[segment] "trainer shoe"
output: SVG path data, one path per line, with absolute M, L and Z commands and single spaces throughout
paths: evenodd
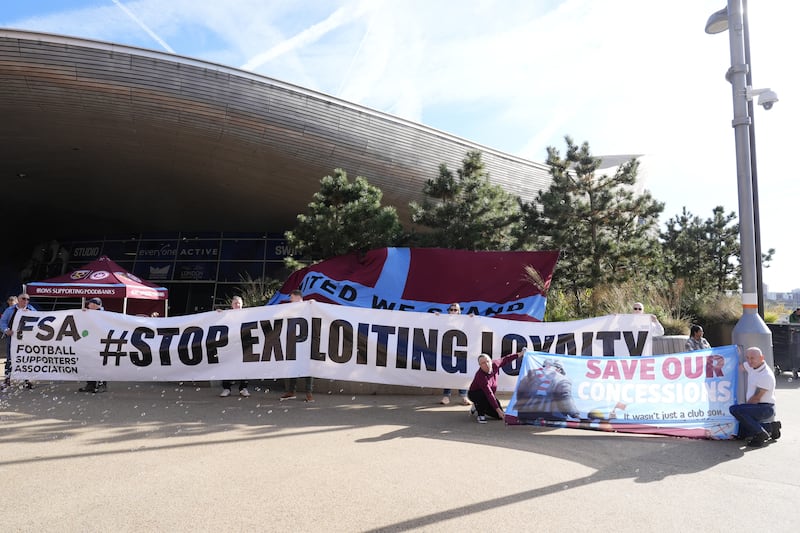
M 762 447 L 766 441 L 770 438 L 770 434 L 765 431 L 761 431 L 758 435 L 754 436 L 747 444 L 748 447 Z
M 468 398 L 467 396 L 461 396 L 461 405 L 467 406 L 472 404 L 471 403 Z
M 243 388 L 239 390 L 239 395 L 243 397 L 249 397 L 250 395 L 250 393 L 247 388 Z
M 477 410 L 475 406 L 473 405 L 472 405 L 469 413 L 471 417 L 477 415 Z
M 450 397 L 448 396 L 443 396 L 439 403 L 443 405 L 448 405 L 450 402 Z
M 778 440 L 781 436 L 781 429 L 782 425 L 780 421 L 776 421 L 771 423 L 770 435 L 773 441 L 774 440 Z
M 231 395 L 231 390 L 226 388 L 220 393 L 219 397 L 227 397 Z
M 305 402 L 309 403 L 313 403 L 315 401 L 312 393 L 308 392 L 307 394 L 306 392 L 306 397 Z
M 477 422 L 481 424 L 483 424 L 487 423 L 486 417 L 483 415 L 478 415 L 477 418 Z
M 281 401 L 286 400 L 296 399 L 296 394 L 291 392 L 286 392 L 281 395 L 280 399 Z

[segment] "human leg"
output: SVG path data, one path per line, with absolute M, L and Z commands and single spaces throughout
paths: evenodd
M 307 376 L 305 382 L 306 380 L 306 402 L 313 402 L 314 400 L 313 396 L 314 384 L 314 378 L 311 376 Z
M 280 399 L 283 400 L 292 399 L 296 398 L 296 388 L 297 378 L 287 378 L 284 380 L 285 386 L 285 392 L 281 395 Z
M 732 405 L 729 409 L 730 413 L 739 421 L 739 429 L 738 434 L 739 438 L 755 437 L 754 438 L 762 441 L 770 438 L 770 433 L 762 427 L 761 421 L 770 418 L 774 415 L 774 407 L 772 404 L 760 403 L 758 404 L 740 404 Z
M 461 402 L 462 405 L 470 405 L 470 402 L 468 398 L 468 391 L 465 389 L 459 389 L 459 395 Z
M 468 397 L 473 403 L 475 407 L 475 410 L 478 416 L 488 416 L 499 420 L 499 416 L 482 390 L 470 390 L 468 393 Z
M 448 388 L 449 389 L 443 389 L 442 393 L 443 395 L 441 401 L 440 399 L 440 404 L 447 405 L 450 403 L 450 399 L 452 391 L 452 390 Z
M 4 375 L 3 386 L 7 388 L 10 384 L 10 378 L 12 367 L 11 363 L 10 348 L 10 337 L 4 336 L 2 342 L 5 349 L 5 356 Z

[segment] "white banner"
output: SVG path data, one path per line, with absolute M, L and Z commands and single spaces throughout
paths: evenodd
M 349 307 L 306 301 L 295 303 L 166 318 L 147 318 L 100 311 L 21 312 L 16 315 L 10 349 L 14 378 L 38 380 L 189 381 L 232 379 L 259 379 L 308 376 L 351 381 L 423 387 L 467 388 L 478 368 L 477 355 L 485 352 L 493 358 L 520 350 L 524 346 L 536 351 L 579 356 L 652 355 L 652 338 L 664 331 L 650 315 L 613 315 L 571 322 L 535 323 L 465 315 L 433 314 Z M 519 368 L 519 361 L 500 375 L 499 390 L 513 391 Z

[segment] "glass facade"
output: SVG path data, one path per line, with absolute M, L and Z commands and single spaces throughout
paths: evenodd
M 206 311 L 226 306 L 229 300 L 247 281 L 267 278 L 282 280 L 290 273 L 284 268 L 283 259 L 292 254 L 282 234 L 230 232 L 185 232 L 165 233 L 110 235 L 99 238 L 85 239 L 57 243 L 60 261 L 55 261 L 55 252 L 46 255 L 53 255 L 53 261 L 43 258 L 38 280 L 72 271 L 101 256 L 105 255 L 139 277 L 169 289 L 170 315 L 181 315 Z

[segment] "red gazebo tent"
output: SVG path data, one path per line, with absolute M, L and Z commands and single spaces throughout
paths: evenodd
M 102 299 L 105 309 L 130 314 L 143 314 L 150 315 L 157 311 L 162 317 L 167 315 L 168 290 L 141 279 L 125 270 L 105 255 L 95 260 L 70 273 L 39 282 L 31 282 L 23 286 L 23 290 L 32 296 L 55 298 L 86 298 L 98 297 Z

